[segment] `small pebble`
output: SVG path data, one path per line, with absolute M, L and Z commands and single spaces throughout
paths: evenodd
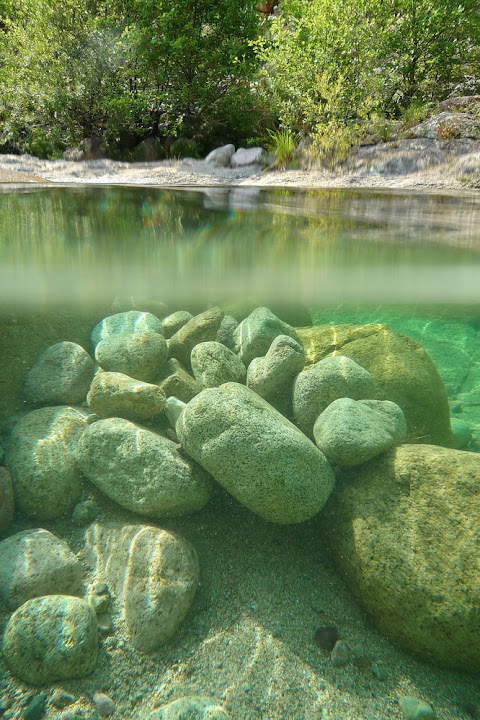
M 61 716 L 61 720 L 79 720 L 84 717 L 80 709 L 75 709 L 77 710 L 69 710 L 62 714 Z
M 95 693 L 93 697 L 93 703 L 97 712 L 102 718 L 106 718 L 114 714 L 116 710 L 116 706 L 113 700 L 107 695 L 103 693 Z
M 436 720 L 436 716 L 432 707 L 422 700 L 409 696 L 404 696 L 399 698 L 399 705 L 402 713 L 405 720 Z
M 316 631 L 314 637 L 314 641 L 317 646 L 326 651 L 331 652 L 339 639 L 339 632 L 337 628 L 333 626 L 329 626 L 325 627 L 319 627 Z
M 342 640 L 338 640 L 335 645 L 330 655 L 330 658 L 333 666 L 337 667 L 341 667 L 347 665 L 350 659 L 351 655 L 350 649 L 346 643 Z
M 384 666 L 374 663 L 371 668 L 372 673 L 379 681 L 383 681 L 387 680 L 388 676 L 388 674 L 387 670 Z
M 46 707 L 46 697 L 44 693 L 41 693 L 33 698 L 25 708 L 23 712 L 23 716 L 25 720 L 39 720 L 45 715 Z
M 95 595 L 90 596 L 89 601 L 98 616 L 104 614 L 108 608 L 110 604 L 110 598 L 108 594 L 102 595 Z
M 62 689 L 60 688 L 55 690 L 50 699 L 50 704 L 54 707 L 58 709 L 62 709 L 71 704 L 75 701 L 74 697 Z

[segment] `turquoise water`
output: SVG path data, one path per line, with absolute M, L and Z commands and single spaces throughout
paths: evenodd
M 25 397 L 24 377 L 47 346 L 67 340 L 79 344 L 92 355 L 91 330 L 102 318 L 125 310 L 149 312 L 160 319 L 179 309 L 195 315 L 217 305 L 240 322 L 257 306 L 266 306 L 291 326 L 379 323 L 419 342 L 436 365 L 446 389 L 451 417 L 470 429 L 462 447 L 475 455 L 480 449 L 480 193 L 455 194 L 237 188 L 170 189 L 129 187 L 44 187 L 10 191 L 6 185 L 0 195 L 0 328 L 2 368 L 0 379 L 0 465 L 8 464 L 13 426 L 35 406 Z M 250 510 L 217 481 L 206 507 L 186 516 L 158 518 L 129 511 L 85 479 L 79 505 L 58 517 L 43 518 L 19 510 L 0 541 L 23 531 L 45 528 L 67 543 L 81 560 L 84 584 L 77 594 L 111 604 L 100 620 L 99 656 L 93 672 L 84 677 L 50 680 L 39 686 L 16 677 L 0 654 L 0 715 L 12 720 L 42 691 L 50 702 L 53 690 L 61 687 L 72 695 L 75 717 L 96 720 L 94 692 L 110 695 L 116 706 L 114 717 L 147 719 L 154 706 L 197 693 L 226 708 L 232 720 L 369 720 L 400 717 L 399 698 L 412 695 L 434 706 L 438 720 L 475 717 L 479 706 L 477 679 L 465 666 L 444 669 L 400 648 L 377 629 L 371 610 L 354 599 L 328 547 L 322 513 L 298 524 L 277 524 Z M 129 614 L 122 605 L 129 586 L 134 598 L 144 598 L 143 579 L 135 586 L 138 559 L 148 554 L 130 529 L 113 552 L 115 528 L 147 523 L 185 537 L 198 552 L 201 578 L 195 599 L 178 631 L 166 644 L 145 655 L 125 629 Z M 329 653 L 314 640 L 319 627 L 336 626 L 351 650 L 347 665 L 333 665 Z M 443 535 L 433 501 L 430 515 L 417 531 L 433 548 Z M 458 586 L 476 574 L 454 542 L 451 550 L 459 569 Z M 164 417 L 146 422 L 147 430 L 178 441 Z M 424 557 L 419 543 L 417 565 L 436 566 L 435 552 Z M 475 521 L 477 491 L 472 491 L 472 522 L 467 514 L 459 526 L 470 528 Z M 12 611 L 0 603 L 0 633 L 8 626 Z M 49 706 L 47 718 L 68 720 L 63 711 Z M 472 589 L 471 616 L 479 612 L 480 601 Z M 94 520 L 111 528 L 107 533 L 88 526 Z M 154 598 L 155 574 L 146 577 Z M 430 601 L 436 595 L 429 586 L 424 595 Z M 476 635 L 465 648 L 479 645 Z M 365 519 L 363 508 L 354 524 Z M 151 611 L 147 596 L 145 616 Z

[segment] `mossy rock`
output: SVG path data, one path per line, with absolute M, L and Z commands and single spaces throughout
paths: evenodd
M 377 388 L 377 399 L 393 401 L 401 407 L 407 420 L 408 432 L 407 442 L 433 444 L 453 448 L 453 438 L 451 428 L 447 393 L 440 375 L 433 362 L 418 341 L 393 331 L 383 324 L 356 325 L 352 324 L 322 325 L 297 329 L 297 333 L 305 347 L 307 367 L 325 357 L 340 354 L 350 357 L 369 372 L 375 380 Z

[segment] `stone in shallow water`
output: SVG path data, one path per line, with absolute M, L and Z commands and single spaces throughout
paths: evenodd
M 96 664 L 98 649 L 97 619 L 91 606 L 82 599 L 63 595 L 51 595 L 31 599 L 18 608 L 8 621 L 3 638 L 3 651 L 4 657 L 13 674 L 22 680 L 35 685 L 52 683 L 58 680 L 83 677 L 93 671 Z
M 373 622 L 394 642 L 404 649 L 433 664 L 475 672 L 480 669 L 480 617 L 477 611 L 480 588 L 479 558 L 480 544 L 478 529 L 480 522 L 480 454 L 427 445 L 401 445 L 360 466 L 342 472 L 341 482 L 324 510 L 323 517 L 326 538 L 339 569 Z
M 273 341 L 265 356 L 254 358 L 248 367 L 247 380 L 247 385 L 281 412 L 288 414 L 291 410 L 294 379 L 303 368 L 305 363 L 305 355 L 303 346 L 291 337 L 284 335 L 278 335 Z
M 190 354 L 196 344 L 203 342 L 212 341 L 216 339 L 217 332 L 225 315 L 219 307 L 213 307 L 195 316 L 179 329 L 169 340 L 169 350 L 170 356 L 179 360 L 186 367 L 190 367 Z
M 162 324 L 163 333 L 165 338 L 170 338 L 193 317 L 192 313 L 180 310 L 173 313 L 163 319 Z
M 122 333 L 110 336 L 100 341 L 95 350 L 95 358 L 103 370 L 121 373 L 145 382 L 151 382 L 157 376 L 167 360 L 168 354 L 168 347 L 166 339 L 158 333 L 146 332 L 137 332 L 133 333 Z
M 189 542 L 179 536 L 158 528 L 144 525 L 131 525 L 120 527 L 96 523 L 89 528 L 86 536 L 87 554 L 90 553 L 94 577 L 101 578 L 107 581 L 121 608 L 121 616 L 124 621 L 132 643 L 138 649 L 145 652 L 151 652 L 167 642 L 177 631 L 193 601 L 199 580 L 199 566 L 196 552 Z
M 327 356 L 340 353 L 351 358 L 368 371 L 375 380 L 376 390 L 375 399 L 393 401 L 402 408 L 407 421 L 409 442 L 442 445 L 450 448 L 453 444 L 447 395 L 443 382 L 434 364 L 419 342 L 393 331 L 381 324 L 335 324 L 298 329 L 309 363 L 314 363 Z
M 87 399 L 90 409 L 100 417 L 117 417 L 124 418 L 134 421 L 148 420 L 162 412 L 165 406 L 166 397 L 164 391 L 157 385 L 139 381 L 121 373 L 115 372 L 101 372 L 96 375 L 92 383 Z
M 298 341 L 300 341 L 294 330 L 275 315 L 266 307 L 258 307 L 249 314 L 240 324 L 234 332 L 234 337 L 235 351 L 247 367 L 255 357 L 264 356 L 267 352 L 274 339 L 279 335 L 286 335 Z
M 7 465 L 11 473 L 15 494 L 17 508 L 28 515 L 43 519 L 53 519 L 72 509 L 80 494 L 82 487 L 82 477 L 73 456 L 74 449 L 79 438 L 88 424 L 88 413 L 76 408 L 62 406 L 38 409 L 26 414 L 15 425 L 11 435 L 11 446 L 7 456 Z
M 81 345 L 70 342 L 61 342 L 50 346 L 40 355 L 35 364 L 29 371 L 25 378 L 23 391 L 26 398 L 30 403 L 55 404 L 76 404 L 84 400 L 95 371 L 94 361 Z
M 227 383 L 218 388 L 205 389 L 187 405 L 177 422 L 176 431 L 184 450 L 207 470 L 224 488 L 249 509 L 269 521 L 281 523 L 301 522 L 314 516 L 324 505 L 333 487 L 334 477 L 331 467 L 325 457 L 304 434 L 257 394 L 242 384 Z
M 403 717 L 407 720 L 436 720 L 436 715 L 432 707 L 422 700 L 411 696 L 404 696 L 399 698 L 399 704 Z
M 367 461 L 396 444 L 405 440 L 407 432 L 407 426 L 403 412 L 398 405 L 389 401 L 367 400 L 353 400 L 349 398 L 341 398 L 331 403 L 318 417 L 313 428 L 313 434 L 317 445 L 330 461 L 341 466 L 353 466 Z
M 295 379 L 293 394 L 293 413 L 295 421 L 301 430 L 309 437 L 313 437 L 313 427 L 317 418 L 334 400 L 345 397 L 357 400 L 375 397 L 375 383 L 370 373 L 349 357 L 338 355 L 323 359 L 300 373 Z
M 202 468 L 189 458 L 180 453 L 175 443 L 160 435 L 120 418 L 109 418 L 90 424 L 77 444 L 75 456 L 79 466 L 88 479 L 113 500 L 129 511 L 154 517 L 177 516 L 201 509 L 210 498 L 211 481 Z
M 82 579 L 82 566 L 67 544 L 48 531 L 43 529 L 22 531 L 0 542 L 0 598 L 5 606 L 12 611 L 31 598 L 51 594 L 75 595 L 79 591 Z
M 246 370 L 244 365 L 240 359 L 234 353 L 221 343 L 214 341 L 198 343 L 193 349 L 191 353 L 191 364 L 193 373 L 196 380 L 200 387 L 214 387 L 230 381 L 240 383 L 245 381 L 246 375 Z
M 131 311 L 122 312 L 106 317 L 93 328 L 91 335 L 91 340 L 93 347 L 97 346 L 99 342 L 107 337 L 121 333 L 149 332 L 162 334 L 162 321 L 154 315 L 148 312 L 141 312 L 137 310 L 129 310 Z
M 188 720 L 219 720 L 229 720 L 230 717 L 224 709 L 209 698 L 198 696 L 182 697 L 155 710 L 148 716 L 148 720 Z

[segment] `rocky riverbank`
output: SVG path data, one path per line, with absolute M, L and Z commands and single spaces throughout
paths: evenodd
M 73 161 L 61 160 L 43 160 L 27 155 L 0 155 L 0 183 L 46 182 L 153 185 L 166 186 L 200 186 L 223 185 L 306 187 L 353 187 L 432 190 L 461 190 L 478 187 L 480 183 L 480 140 L 468 138 L 444 140 L 421 137 L 419 138 L 399 139 L 358 148 L 346 163 L 335 170 L 317 169 L 264 170 L 259 164 L 247 165 L 237 168 L 219 167 L 201 160 L 192 159 L 129 163 L 106 159 Z

